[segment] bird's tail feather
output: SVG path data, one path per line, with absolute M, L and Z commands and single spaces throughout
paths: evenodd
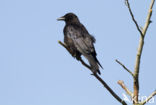
M 96 57 L 94 57 L 94 58 L 100 67 L 103 69 L 102 65 L 100 63 Z
M 91 55 L 89 55 L 85 57 L 88 59 L 88 60 L 91 67 L 93 73 L 96 73 L 101 74 L 99 68 L 99 64 L 101 66 L 97 60 Z

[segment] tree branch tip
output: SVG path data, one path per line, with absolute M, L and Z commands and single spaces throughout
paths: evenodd
M 120 84 L 125 83 L 121 80 L 117 80 L 119 81 L 116 83 Z
M 116 62 L 120 64 L 122 63 L 117 59 L 115 59 Z
M 128 2 L 129 1 L 125 0 L 125 5 L 128 6 Z
M 58 43 L 62 43 L 59 39 L 58 42 Z
M 66 45 L 64 43 L 59 40 L 58 39 L 58 43 L 62 45 Z

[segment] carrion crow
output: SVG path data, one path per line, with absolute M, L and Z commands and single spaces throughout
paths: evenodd
M 95 39 L 92 35 L 89 34 L 89 33 L 83 25 L 84 24 L 81 24 L 78 18 L 75 14 L 71 13 L 67 13 L 67 14 L 59 18 L 58 19 L 58 20 L 62 20 L 65 21 L 66 24 L 63 31 L 64 33 L 64 42 L 70 50 L 71 53 L 73 57 L 75 57 L 78 61 L 80 58 L 82 54 L 88 61 L 90 65 L 91 69 L 93 73 L 97 73 L 97 71 L 100 75 L 101 74 L 99 69 L 99 65 L 102 69 L 102 67 L 97 58 L 96 59 L 96 55 L 97 55 L 94 47 Z

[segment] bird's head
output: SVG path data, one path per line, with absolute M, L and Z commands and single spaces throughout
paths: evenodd
M 67 23 L 79 22 L 79 20 L 77 16 L 73 13 L 68 13 L 63 16 L 57 19 L 59 21 L 65 21 Z

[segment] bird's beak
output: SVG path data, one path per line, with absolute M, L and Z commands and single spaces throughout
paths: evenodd
M 63 16 L 57 19 L 58 21 L 65 20 L 65 17 Z

